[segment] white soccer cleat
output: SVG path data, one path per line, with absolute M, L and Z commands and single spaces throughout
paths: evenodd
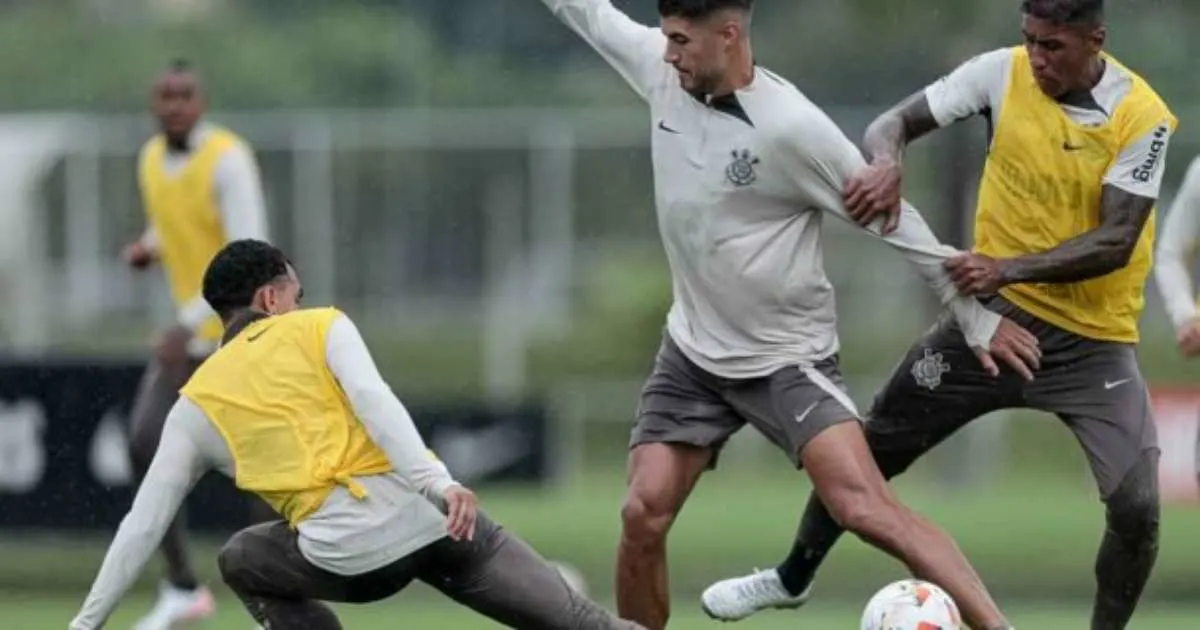
M 134 625 L 134 630 L 173 630 L 181 624 L 206 619 L 215 613 L 215 602 L 211 592 L 207 587 L 201 586 L 191 591 L 176 588 L 164 582 L 160 587 L 158 600 L 154 608 Z
M 704 591 L 701 597 L 702 608 L 709 617 L 716 620 L 730 622 L 745 619 L 760 611 L 770 609 L 793 609 L 804 605 L 811 596 L 811 585 L 803 592 L 796 596 L 791 595 L 783 586 L 776 570 L 756 571 L 752 574 L 720 581 L 713 584 Z

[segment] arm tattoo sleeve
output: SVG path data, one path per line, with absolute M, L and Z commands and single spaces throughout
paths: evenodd
M 938 124 L 932 113 L 924 91 L 920 91 L 910 96 L 874 120 L 865 132 L 864 141 L 864 148 L 871 162 L 882 160 L 890 160 L 898 164 L 902 161 L 904 150 L 907 145 L 937 128 Z
M 1068 283 L 1082 281 L 1102 276 L 1122 268 L 1128 263 L 1146 222 L 1155 204 L 1155 200 L 1126 192 L 1114 186 L 1104 186 L 1102 196 L 1100 226 L 1066 241 L 1057 247 L 1037 254 L 1028 255 L 1002 261 L 1004 279 L 1009 283 L 1035 282 L 1046 283 Z

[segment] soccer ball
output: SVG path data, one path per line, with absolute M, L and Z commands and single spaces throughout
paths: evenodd
M 964 630 L 961 615 L 953 599 L 937 585 L 920 580 L 910 579 L 895 582 L 886 586 L 876 593 L 867 604 L 861 623 L 861 630 Z

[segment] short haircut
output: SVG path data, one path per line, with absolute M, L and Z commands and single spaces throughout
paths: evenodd
M 250 307 L 258 290 L 288 275 L 289 260 L 281 250 L 265 242 L 252 239 L 234 240 L 220 250 L 210 263 L 203 278 L 202 295 L 217 314 L 224 320 L 240 310 Z
M 753 7 L 754 0 L 658 0 L 658 6 L 660 17 L 678 17 L 693 20 L 704 19 L 719 11 L 726 10 L 736 10 L 750 13 Z
M 1057 25 L 1098 25 L 1103 22 L 1104 14 L 1104 0 L 1023 0 L 1021 7 L 1023 13 L 1032 17 L 1048 21 Z

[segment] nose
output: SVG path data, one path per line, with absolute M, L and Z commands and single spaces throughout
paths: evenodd
M 1044 71 L 1048 66 L 1048 61 L 1044 53 L 1040 51 L 1037 47 L 1032 47 L 1030 54 L 1030 62 L 1033 69 L 1038 72 Z

